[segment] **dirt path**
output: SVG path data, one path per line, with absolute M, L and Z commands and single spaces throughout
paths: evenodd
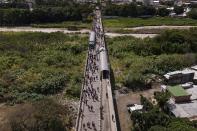
M 77 31 L 72 31 L 62 28 L 41 28 L 25 27 L 1 27 L 0 30 L 2 32 L 9 32 L 7 31 L 14 32 L 42 32 L 47 33 L 58 32 L 62 32 L 66 34 L 69 33 L 67 34 L 76 33 L 89 33 L 89 30 L 88 29 L 84 29 Z
M 58 32 L 62 32 L 66 34 L 86 34 L 90 32 L 90 30 L 84 29 L 77 31 L 72 31 L 62 28 L 40 28 L 24 27 L 12 27 L 6 28 L 8 27 L 2 27 L 1 29 L 0 27 L 0 32 L 42 32 L 47 33 Z M 106 36 L 110 37 L 110 38 L 122 36 L 132 36 L 138 38 L 142 38 L 149 37 L 151 38 L 157 35 L 158 34 L 136 34 L 130 33 L 126 34 L 116 33 L 106 33 Z
M 71 31 L 67 29 L 63 28 L 43 28 L 25 27 L 1 27 L 0 30 L 0 32 L 42 32 L 47 33 L 58 32 L 62 32 L 66 34 L 86 34 L 90 32 L 90 30 L 86 29 L 84 29 L 76 31 Z M 196 27 L 197 29 L 197 26 L 142 26 L 142 27 L 124 28 L 124 30 L 140 31 L 145 30 L 158 30 L 175 29 L 188 29 Z M 106 35 L 107 36 L 111 38 L 115 37 L 124 36 L 132 36 L 138 38 L 144 38 L 149 37 L 151 38 L 156 36 L 158 34 L 156 33 L 119 33 L 107 32 Z
M 152 38 L 156 36 L 158 34 L 138 34 L 130 33 L 126 34 L 114 33 L 106 33 L 106 36 L 110 37 L 110 38 L 124 36 L 132 36 L 138 38 L 143 38 L 141 39 L 148 37 Z

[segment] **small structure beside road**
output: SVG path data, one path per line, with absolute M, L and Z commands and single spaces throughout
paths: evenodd
M 128 110 L 130 113 L 134 111 L 141 111 L 143 109 L 143 105 L 135 104 L 132 106 L 128 107 Z

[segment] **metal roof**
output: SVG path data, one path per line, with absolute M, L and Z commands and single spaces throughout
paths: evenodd
M 179 104 L 174 102 L 171 98 L 168 102 L 168 106 L 171 112 L 177 117 L 185 118 L 185 117 L 189 118 L 197 116 L 197 100 L 191 101 L 193 102 L 183 103 Z
M 106 50 L 102 50 L 101 52 L 100 50 L 100 70 L 102 71 L 106 70 L 109 71 L 109 67 L 108 62 L 107 54 Z
M 164 75 L 165 78 L 168 79 L 171 77 L 179 75 L 191 74 L 194 73 L 195 75 L 195 70 L 192 70 L 188 68 L 183 69 L 185 70 L 181 70 L 170 72 Z
M 170 93 L 174 96 L 178 96 L 176 97 L 181 96 L 188 96 L 189 94 L 180 86 L 172 86 L 167 88 Z

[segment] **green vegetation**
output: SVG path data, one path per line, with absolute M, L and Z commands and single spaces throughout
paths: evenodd
M 31 24 L 32 27 L 41 28 L 65 28 L 70 29 L 68 28 L 74 27 L 76 30 L 86 28 L 86 29 L 90 29 L 91 25 L 91 23 L 79 21 L 65 21 L 67 22 L 57 23 L 53 23 L 39 24 Z
M 188 25 L 186 26 L 191 25 L 196 26 L 197 24 L 197 20 L 195 20 L 187 18 L 182 19 L 180 18 L 161 17 L 154 17 L 150 18 L 145 18 L 147 19 L 139 18 L 124 18 L 108 19 L 104 19 L 104 24 L 106 28 L 125 28 L 141 26 L 151 26 L 168 25 L 173 25 L 171 26 L 175 25 L 177 26 Z
M 31 25 L 34 27 L 41 27 L 48 28 L 46 27 L 65 28 L 75 27 L 78 28 L 91 28 L 90 20 L 91 22 L 92 12 L 94 6 L 89 4 L 82 4 L 76 3 L 72 0 L 67 1 L 57 0 L 52 1 L 50 0 L 36 0 L 33 6 L 33 11 L 29 11 L 27 4 L 23 1 L 17 1 L 6 4 L 0 4 L 0 26 L 18 26 Z M 139 6 L 135 3 L 130 4 L 118 5 L 108 4 L 103 11 L 103 14 L 107 16 L 116 15 L 114 16 L 119 16 L 122 18 L 112 19 L 108 19 L 104 20 L 105 27 L 110 28 L 121 28 L 141 26 L 156 25 L 197 25 L 197 20 L 194 20 L 196 13 L 195 8 L 189 13 L 190 18 L 194 18 L 194 19 L 184 18 L 177 18 L 163 17 L 163 16 L 167 16 L 170 12 L 165 8 L 160 8 L 156 10 L 154 7 L 141 5 Z M 176 7 L 174 11 L 178 14 L 182 12 L 182 7 Z M 155 17 L 134 18 L 135 17 L 144 16 L 149 16 L 155 16 Z M 162 16 L 162 17 L 156 17 L 156 15 Z M 128 19 L 128 16 L 133 17 Z
M 193 123 L 186 119 L 176 118 L 175 118 L 172 116 L 170 116 L 159 110 L 159 108 L 155 107 L 153 109 L 147 112 L 140 113 L 138 112 L 133 112 L 131 116 L 131 118 L 133 121 L 134 126 L 132 130 L 135 131 L 171 131 L 196 131 L 196 128 Z
M 188 14 L 189 17 L 193 19 L 197 19 L 197 8 L 193 8 Z
M 143 101 L 144 111 L 142 112 L 138 112 L 136 111 L 131 114 L 131 118 L 133 121 L 133 131 L 196 131 L 196 121 L 192 122 L 187 119 L 177 118 L 166 113 L 161 110 L 164 107 L 160 107 L 160 105 L 157 105 L 153 106 L 150 101 L 148 101 L 145 97 L 141 96 L 141 101 Z M 161 93 L 160 91 L 159 95 L 157 91 L 157 95 L 165 96 L 169 96 L 165 93 Z M 163 99 L 162 101 L 167 100 L 166 98 L 170 98 L 168 97 L 162 97 L 164 98 L 160 98 L 160 100 Z M 156 96 L 157 98 L 159 97 L 157 96 Z M 151 104 L 151 109 L 150 107 Z M 147 109 L 149 110 L 146 110 Z
M 170 86 L 172 87 L 168 87 L 169 92 L 174 96 L 185 96 L 189 94 L 180 86 Z
M 167 107 L 166 103 L 169 99 L 171 95 L 169 92 L 154 92 L 154 97 L 157 101 L 158 105 L 164 112 L 168 112 L 169 111 Z
M 145 99 L 147 98 L 141 95 L 140 96 L 140 102 L 143 106 L 143 110 L 145 111 L 149 111 L 153 109 L 153 104 L 147 99 Z
M 178 15 L 183 13 L 184 11 L 184 7 L 182 6 L 174 6 L 174 12 Z
M 192 29 L 188 31 L 169 31 L 165 32 L 158 36 L 152 39 L 149 38 L 145 39 L 138 39 L 131 37 L 119 37 L 107 40 L 110 57 L 111 65 L 112 66 L 117 85 L 121 85 L 120 84 L 133 89 L 142 89 L 150 87 L 151 83 L 155 81 L 153 73 L 160 76 L 168 72 L 181 69 L 189 66 L 197 64 L 197 53 L 196 55 L 197 50 L 196 45 L 197 39 L 197 33 L 195 29 Z
M 7 1 L 9 2 L 4 2 L 6 3 L 2 2 L 0 4 L 0 8 L 6 9 L 9 8 L 14 8 L 27 9 L 29 8 L 29 6 L 26 2 L 25 4 L 25 0 L 11 0 L 13 1 L 9 0 Z
M 108 30 L 113 31 L 121 33 L 133 33 L 134 31 L 119 29 L 122 28 L 128 28 L 142 26 L 159 26 L 163 25 L 180 26 L 189 26 L 187 25 L 193 26 L 197 26 L 197 20 L 195 20 L 187 18 L 182 19 L 180 18 L 161 17 L 154 17 L 145 19 L 141 18 L 128 18 L 121 17 L 117 18 L 105 19 L 103 20 L 106 30 Z M 34 24 L 30 25 L 33 27 L 48 28 L 68 28 L 74 26 L 79 29 L 84 28 L 89 28 L 91 27 L 91 23 L 79 21 L 65 21 L 67 22 L 57 23 L 39 24 Z M 161 32 L 160 30 L 159 33 Z
M 0 7 L 0 26 L 20 26 L 33 24 L 48 23 L 56 23 L 66 21 L 92 21 L 88 18 L 90 18 L 89 14 L 92 13 L 92 8 L 90 5 L 86 5 L 76 4 L 77 5 L 73 5 L 69 6 L 69 5 L 62 7 L 43 7 L 35 8 L 31 11 L 28 10 L 30 9 L 23 9 L 15 8 L 1 9 Z M 86 8 L 83 7 L 85 6 Z
M 160 7 L 162 8 L 158 8 L 157 13 L 159 16 L 164 17 L 169 15 L 170 11 L 164 7 Z
M 85 61 L 85 57 L 87 48 L 86 44 L 88 38 L 75 35 L 66 35 L 62 33 L 49 33 L 51 34 L 43 33 L 9 33 L 0 33 L 0 75 L 0 93 L 2 97 L 3 101 L 8 102 L 20 103 L 26 100 L 37 100 L 42 98 L 46 95 L 56 94 L 66 88 L 66 96 L 75 97 L 79 97 L 82 77 L 83 77 L 83 70 Z

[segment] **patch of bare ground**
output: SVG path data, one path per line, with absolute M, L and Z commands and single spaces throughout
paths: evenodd
M 11 106 L 4 104 L 0 104 L 0 131 L 12 131 L 11 127 L 13 123 L 14 122 L 18 121 L 18 119 L 22 120 L 24 123 L 29 122 L 30 122 L 34 123 L 31 121 L 35 119 L 32 119 L 32 112 L 35 112 L 35 106 L 29 103 L 25 103 L 23 104 L 18 104 Z M 73 112 L 69 114 L 70 118 L 72 118 L 72 122 L 69 124 L 73 124 L 72 125 L 74 129 L 77 114 L 78 102 L 77 100 L 65 99 L 63 100 L 59 100 L 59 102 L 57 102 L 66 108 L 63 109 L 71 112 Z
M 18 110 L 19 106 L 21 110 L 22 108 L 23 109 L 25 107 L 29 105 L 25 104 L 22 104 L 18 105 L 10 106 L 3 104 L 1 104 L 0 107 L 0 131 L 12 131 L 11 128 L 10 121 L 9 123 L 10 114 L 11 114 L 17 110 Z M 22 109 L 21 111 L 21 112 L 23 111 Z
M 120 94 L 119 91 L 116 91 L 116 95 L 117 107 L 119 118 L 121 131 L 131 131 L 132 125 L 132 120 L 130 119 L 130 115 L 127 109 L 127 105 L 130 104 L 140 104 L 140 95 L 142 95 L 149 99 L 150 100 L 152 100 L 152 98 L 154 94 L 155 91 L 160 91 L 159 85 L 155 85 L 152 89 L 150 89 L 142 91 L 132 92 L 134 91 L 129 91 L 128 93 L 124 94 Z

